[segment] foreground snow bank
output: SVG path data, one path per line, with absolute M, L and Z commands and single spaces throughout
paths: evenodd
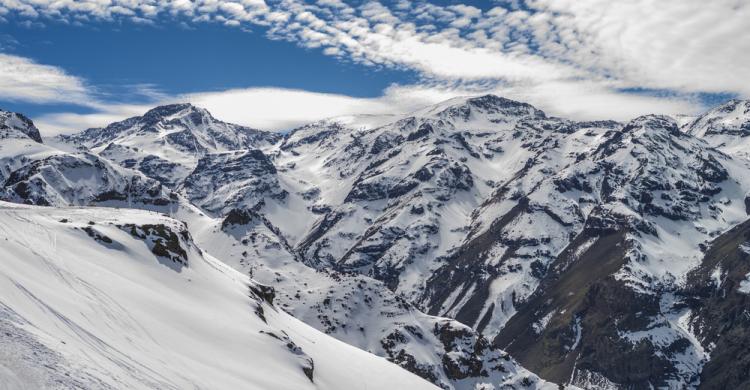
M 11 388 L 80 387 L 86 388 L 211 389 L 272 389 L 435 388 L 431 384 L 380 358 L 324 335 L 270 305 L 272 291 L 257 284 L 203 252 L 193 244 L 184 224 L 159 214 L 142 211 L 92 208 L 59 209 L 23 206 L 0 202 L 0 351 L 0 382 Z

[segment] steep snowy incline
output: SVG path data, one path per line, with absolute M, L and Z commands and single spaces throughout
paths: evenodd
M 467 390 L 485 387 L 516 389 L 558 389 L 557 385 L 541 381 L 533 374 L 521 367 L 504 352 L 492 346 L 488 340 L 467 326 L 450 319 L 429 316 L 420 312 L 412 305 L 386 288 L 382 283 L 365 276 L 311 268 L 299 261 L 274 226 L 257 212 L 233 210 L 224 218 L 214 219 L 185 209 L 176 216 L 186 221 L 195 239 L 203 249 L 239 271 L 252 275 L 253 279 L 276 287 L 276 305 L 304 322 L 340 340 L 383 357 L 446 389 Z
M 154 108 L 141 116 L 114 123 L 104 128 L 92 128 L 77 134 L 58 137 L 58 141 L 83 146 L 125 167 L 139 170 L 148 176 L 170 186 L 174 186 L 182 181 L 195 167 L 200 159 L 207 154 L 252 148 L 266 148 L 276 143 L 282 137 L 275 133 L 265 132 L 216 120 L 207 110 L 188 104 L 173 104 Z
M 0 206 L 0 259 L 0 327 L 0 382 L 41 388 L 78 387 L 90 389 L 139 388 L 147 389 L 222 388 L 264 389 L 392 389 L 396 388 L 429 389 L 435 386 L 379 358 L 335 340 L 299 322 L 273 306 L 273 290 L 257 284 L 195 247 L 184 224 L 152 212 L 93 208 L 58 209 L 14 205 L 2 202 Z

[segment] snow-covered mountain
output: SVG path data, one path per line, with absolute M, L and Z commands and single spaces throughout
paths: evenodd
M 454 318 L 491 337 L 541 376 L 561 383 L 570 379 L 581 386 L 693 386 L 707 355 L 679 320 L 683 313 L 663 295 L 684 285 L 688 270 L 700 264 L 703 245 L 746 218 L 745 201 L 750 185 L 746 163 L 734 159 L 679 131 L 678 125 L 668 117 L 646 116 L 625 124 L 610 122 L 580 123 L 549 117 L 525 104 L 488 96 L 479 98 L 453 100 L 375 128 L 359 127 L 328 121 L 294 131 L 283 143 L 277 161 L 295 181 L 310 183 L 303 193 L 318 194 L 310 210 L 326 210 L 294 247 L 302 260 L 319 268 L 356 272 L 379 279 L 429 313 Z M 632 296 L 626 306 L 605 306 L 596 314 L 581 299 L 594 296 L 591 288 L 607 283 L 600 301 L 617 288 Z M 628 318 L 638 313 L 638 320 L 602 330 L 610 344 L 598 344 L 600 335 L 579 328 L 588 324 L 585 312 L 596 318 Z M 559 291 L 555 284 L 569 271 L 575 289 Z M 642 375 L 643 367 L 627 364 L 635 358 L 659 368 Z M 584 278 L 572 262 L 591 270 L 602 267 Z M 594 265 L 576 261 L 590 257 Z M 612 261 L 603 261 L 602 254 L 612 255 Z M 549 302 L 558 296 L 573 298 Z M 663 335 L 664 340 L 651 341 L 657 335 Z M 651 310 L 632 310 L 640 305 Z
M 683 130 L 687 133 L 704 140 L 712 146 L 732 155 L 746 160 L 750 159 L 750 101 L 734 99 L 712 109 L 690 122 L 684 125 Z
M 57 137 L 57 141 L 84 147 L 127 168 L 134 168 L 163 183 L 173 186 L 181 181 L 193 170 L 204 155 L 211 153 L 262 147 L 272 144 L 280 138 L 278 134 L 260 131 L 242 126 L 226 123 L 213 118 L 207 110 L 188 104 L 174 104 L 155 108 L 139 117 L 134 117 L 111 124 L 104 128 L 92 128 L 75 135 L 64 135 Z
M 0 118 L 6 118 L 0 125 L 4 133 L 0 140 L 0 198 L 21 203 L 58 206 L 100 204 L 133 206 L 133 204 L 168 205 L 174 198 L 172 191 L 157 181 L 138 172 L 121 166 L 92 152 L 84 151 L 69 153 L 43 143 L 38 131 L 31 121 L 20 115 L 0 111 Z
M 275 300 L 278 306 L 308 324 L 347 343 L 386 358 L 446 389 L 472 389 L 492 386 L 510 388 L 557 389 L 556 385 L 546 383 L 520 366 L 506 353 L 469 327 L 451 319 L 430 316 L 422 313 L 404 298 L 388 290 L 384 284 L 369 277 L 327 269 L 318 270 L 301 263 L 281 234 L 267 219 L 255 212 L 234 210 L 224 218 L 212 218 L 202 213 L 183 211 L 175 215 L 186 222 L 197 243 L 209 253 L 260 282 L 274 286 L 277 292 Z
M 21 114 L 0 110 L 0 139 L 13 138 L 25 138 L 27 137 L 39 143 L 42 142 L 41 136 L 38 130 L 30 119 Z
M 158 210 L 186 223 L 189 232 L 206 254 L 276 290 L 276 306 L 313 327 L 351 345 L 384 357 L 444 388 L 557 388 L 556 383 L 596 389 L 699 388 L 737 388 L 748 384 L 746 360 L 726 361 L 749 341 L 741 313 L 747 308 L 743 244 L 734 232 L 744 226 L 750 207 L 750 164 L 745 151 L 750 102 L 733 100 L 696 118 L 679 122 L 667 116 L 647 115 L 628 122 L 578 122 L 549 116 L 528 104 L 490 95 L 454 99 L 404 115 L 367 115 L 333 118 L 303 126 L 283 136 L 220 122 L 203 109 L 184 104 L 158 107 L 139 117 L 54 140 L 75 153 L 67 153 L 34 141 L 26 130 L 2 140 L 5 199 L 20 202 L 59 205 L 104 205 Z M 38 177 L 61 166 L 47 162 L 47 155 L 102 161 L 85 175 L 61 174 L 66 180 L 47 180 L 36 198 L 16 189 L 12 177 Z M 110 184 L 116 198 L 52 196 L 58 193 L 100 193 L 103 183 L 131 183 L 134 178 L 160 191 Z

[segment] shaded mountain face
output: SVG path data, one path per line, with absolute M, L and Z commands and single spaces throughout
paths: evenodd
M 551 382 L 589 388 L 719 388 L 745 384 L 743 359 L 723 364 L 748 341 L 737 307 L 744 309 L 739 248 L 734 261 L 710 255 L 725 236 L 749 218 L 750 167 L 742 149 L 748 102 L 731 101 L 682 126 L 669 117 L 650 114 L 625 123 L 611 121 L 579 122 L 551 117 L 528 104 L 490 95 L 473 98 L 457 98 L 404 115 L 356 116 L 329 119 L 306 125 L 282 136 L 239 128 L 213 119 L 206 111 L 187 105 L 166 106 L 98 130 L 62 138 L 129 172 L 135 170 L 169 190 L 175 217 L 185 221 L 201 247 L 235 269 L 277 288 L 277 299 L 288 312 L 336 338 L 386 358 L 444 388 L 462 389 L 480 386 L 549 387 Z M 735 291 L 730 305 L 721 300 L 729 295 L 699 288 L 715 277 L 716 262 L 729 262 L 722 270 L 738 269 L 727 289 Z M 708 380 L 726 374 L 726 380 Z M 131 207 L 152 207 L 140 202 Z
M 695 336 L 700 342 L 709 358 L 701 374 L 701 387 L 707 389 L 744 388 L 750 386 L 750 366 L 748 336 L 750 329 L 750 221 L 746 221 L 715 239 L 708 248 L 700 265 L 689 273 L 686 285 L 679 293 L 689 314 L 684 320 L 695 332 Z
M 192 173 L 186 177 L 180 187 L 182 193 L 195 204 L 206 210 L 222 215 L 232 209 L 238 208 L 256 210 L 262 207 L 266 198 L 283 201 L 287 195 L 285 190 L 281 188 L 275 167 L 267 155 L 257 149 L 248 149 L 239 151 L 231 152 L 208 154 L 201 158 Z

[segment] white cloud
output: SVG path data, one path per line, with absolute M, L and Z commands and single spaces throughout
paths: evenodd
M 129 105 L 115 105 L 100 106 L 98 111 L 94 113 L 83 114 L 68 112 L 45 114 L 32 119 L 42 135 L 46 137 L 53 136 L 60 134 L 72 134 L 93 127 L 102 127 L 114 122 L 122 120 L 129 117 L 141 115 L 151 108 L 151 106 Z
M 381 98 L 359 98 L 342 95 L 311 92 L 300 90 L 269 88 L 250 88 L 217 92 L 199 93 L 178 97 L 177 100 L 187 101 L 207 109 L 216 117 L 229 122 L 238 123 L 269 130 L 287 130 L 310 122 L 328 117 L 361 113 L 386 113 L 396 108 Z
M 48 65 L 39 64 L 28 58 L 0 53 L 0 99 L 11 101 L 20 101 L 36 103 L 63 103 L 88 104 L 92 99 L 84 82 L 79 78 L 68 74 L 60 68 Z
M 272 35 L 311 48 L 320 48 L 326 54 L 368 65 L 379 65 L 414 69 L 429 77 L 443 79 L 494 79 L 523 84 L 534 83 L 606 80 L 624 86 L 671 89 L 683 92 L 733 92 L 750 96 L 750 84 L 738 82 L 750 78 L 750 6 L 746 0 L 662 0 L 635 0 L 616 2 L 608 0 L 525 0 L 526 10 L 505 1 L 487 12 L 461 3 L 444 7 L 424 2 L 397 2 L 389 7 L 377 1 L 367 1 L 355 7 L 339 0 L 304 1 L 282 0 L 267 4 L 260 0 L 247 1 L 185 0 L 166 1 L 148 0 L 0 0 L 0 10 L 34 20 L 48 18 L 75 21 L 82 17 L 109 20 L 120 18 L 139 21 L 156 20 L 160 15 L 187 16 L 188 21 L 212 21 L 235 26 L 250 24 L 268 26 Z
M 697 113 L 703 108 L 688 98 L 667 99 L 618 93 L 596 84 L 584 85 L 580 83 L 555 83 L 531 88 L 515 87 L 498 87 L 484 84 L 470 85 L 463 84 L 453 85 L 442 84 L 424 85 L 394 85 L 386 89 L 381 96 L 366 98 L 291 89 L 269 88 L 254 88 L 198 93 L 169 97 L 145 105 L 103 104 L 98 105 L 98 111 L 92 114 L 55 113 L 33 118 L 41 132 L 46 136 L 74 133 L 90 127 L 100 127 L 132 116 L 141 115 L 156 105 L 180 102 L 188 102 L 207 109 L 218 119 L 270 131 L 283 131 L 326 118 L 359 114 L 404 114 L 454 97 L 493 93 L 514 99 L 529 102 L 551 115 L 582 120 L 599 120 L 612 119 L 625 121 L 641 115 L 655 112 L 664 114 Z
M 649 0 L 637 0 L 614 2 L 607 0 L 532 0 L 530 5 L 549 17 L 545 24 L 555 29 L 554 35 L 540 40 L 543 50 L 584 67 L 609 74 L 627 84 L 657 88 L 665 88 L 683 91 L 734 92 L 750 95 L 750 84 L 737 81 L 750 79 L 750 3 L 744 0 L 664 0 L 656 2 Z
M 400 1 L 384 4 L 373 0 L 352 5 L 338 0 L 282 0 L 266 3 L 259 0 L 228 1 L 204 0 L 159 1 L 155 0 L 0 0 L 6 18 L 20 17 L 37 23 L 48 18 L 80 23 L 91 19 L 157 21 L 161 14 L 189 23 L 215 22 L 239 27 L 266 26 L 271 38 L 288 40 L 307 48 L 316 48 L 325 54 L 356 63 L 416 70 L 426 81 L 417 86 L 388 88 L 381 97 L 368 99 L 293 90 L 258 88 L 202 93 L 170 98 L 174 100 L 188 99 L 206 107 L 222 119 L 268 129 L 283 129 L 323 117 L 361 112 L 402 111 L 413 96 L 421 96 L 416 102 L 427 104 L 453 96 L 491 92 L 530 102 L 553 114 L 580 119 L 627 119 L 646 113 L 693 113 L 702 108 L 691 96 L 700 92 L 728 92 L 750 97 L 750 27 L 750 3 L 745 0 L 634 0 L 615 2 L 608 0 L 526 0 L 521 8 L 517 1 L 499 2 L 497 7 L 487 11 L 459 4 L 444 7 L 420 1 Z M 37 64 L 16 56 L 15 61 L 34 71 L 32 80 L 0 74 L 0 93 L 0 97 L 42 102 L 92 99 L 83 82 L 59 69 Z M 47 116 L 44 124 L 61 128 L 62 119 L 85 126 L 136 112 L 133 106 L 98 106 L 101 112 L 95 115 Z M 644 96 L 619 92 L 624 88 L 665 89 L 676 92 L 669 97 Z
M 623 93 L 614 90 L 601 83 L 591 82 L 551 82 L 527 87 L 519 86 L 493 91 L 496 93 L 519 100 L 529 102 L 551 115 L 578 120 L 609 120 L 626 121 L 642 115 L 657 113 L 670 115 L 681 114 L 697 114 L 706 108 L 690 96 L 657 97 L 653 96 Z
M 357 114 L 394 114 L 408 112 L 452 97 L 453 92 L 436 90 L 425 88 L 395 86 L 387 89 L 382 96 L 370 98 L 353 97 L 337 94 L 330 94 L 291 89 L 269 88 L 253 88 L 222 91 L 197 93 L 164 98 L 151 104 L 139 105 L 117 104 L 99 104 L 97 112 L 89 114 L 65 113 L 52 113 L 33 118 L 37 126 L 45 136 L 74 133 L 91 127 L 101 127 L 111 123 L 144 113 L 155 105 L 182 102 L 189 102 L 209 110 L 216 118 L 229 122 L 266 130 L 276 131 L 287 130 L 318 120 L 332 117 Z

